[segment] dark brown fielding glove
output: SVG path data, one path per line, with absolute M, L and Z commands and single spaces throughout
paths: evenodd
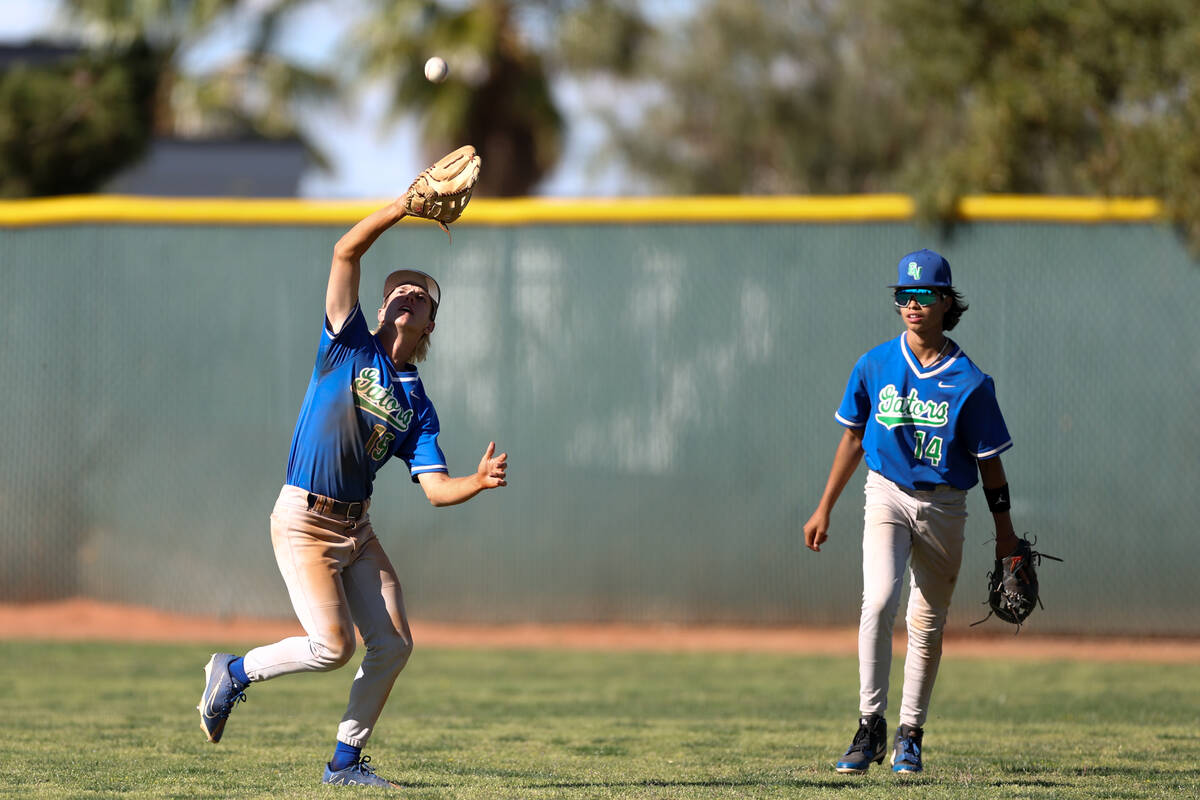
M 994 570 L 988 575 L 988 598 L 986 602 L 990 607 L 989 615 L 971 626 L 977 625 L 989 619 L 993 614 L 1004 621 L 1017 626 L 1017 632 L 1037 606 L 1041 605 L 1036 567 L 1040 566 L 1042 558 L 1062 562 L 1061 558 L 1043 554 L 1033 550 L 1033 543 L 1024 535 L 1019 541 L 1016 550 L 1009 556 L 996 560 Z

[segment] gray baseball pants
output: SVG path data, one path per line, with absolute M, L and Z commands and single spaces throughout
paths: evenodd
M 924 725 L 941 657 L 943 630 L 961 562 L 966 518 L 966 492 L 946 485 L 926 492 L 904 488 L 871 470 L 866 480 L 863 546 L 863 596 L 859 635 L 860 711 L 864 715 L 885 713 L 892 655 L 892 638 L 905 569 L 911 558 L 911 586 L 906 618 L 908 641 L 899 723 L 920 727 Z
M 348 707 L 338 729 L 337 740 L 361 748 L 370 737 L 397 676 L 404 667 L 412 650 L 412 639 L 405 613 L 401 588 L 394 569 L 376 537 L 367 514 L 356 521 L 308 511 L 307 490 L 284 485 L 271 516 L 271 535 L 275 556 L 297 616 L 307 636 L 290 638 L 251 650 L 244 656 L 244 668 L 253 682 L 298 672 L 334 670 L 346 664 L 354 654 L 356 643 L 354 625 L 360 632 L 367 651 L 352 683 Z

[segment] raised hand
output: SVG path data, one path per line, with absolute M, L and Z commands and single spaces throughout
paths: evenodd
M 502 453 L 498 456 L 494 455 L 496 447 L 494 440 L 488 446 L 479 464 L 476 475 L 482 488 L 495 488 L 507 485 L 506 477 L 507 463 L 507 453 Z

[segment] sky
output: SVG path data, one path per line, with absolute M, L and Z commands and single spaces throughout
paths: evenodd
M 387 86 L 364 86 L 341 108 L 324 105 L 303 110 L 299 123 L 331 162 L 332 169 L 328 173 L 313 167 L 300 181 L 300 195 L 313 198 L 388 198 L 400 194 L 425 165 L 421 152 L 418 122 L 409 117 L 386 129 L 382 128 L 388 99 Z M 603 124 L 589 112 L 589 92 L 577 82 L 559 79 L 552 88 L 569 125 L 559 166 L 535 190 L 541 196 L 613 196 L 629 184 L 618 168 L 610 167 L 597 172 L 588 168 L 604 138 Z M 358 0 L 331 0 L 305 8 L 283 35 L 289 55 L 305 63 L 320 63 L 334 57 L 339 40 Z M 21 43 L 33 38 L 54 38 L 70 32 L 57 0 L 0 0 L 0 43 Z M 239 32 L 233 24 L 218 37 L 220 44 L 209 44 L 189 54 L 184 63 L 201 69 L 206 62 L 220 59 L 226 48 L 236 47 Z

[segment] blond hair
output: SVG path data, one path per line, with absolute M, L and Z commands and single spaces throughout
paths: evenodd
M 410 355 L 410 363 L 416 364 L 424 361 L 427 357 L 431 345 L 430 334 L 425 332 L 421 337 Z M 370 331 L 372 336 L 377 335 L 383 324 L 378 324 L 376 328 Z
M 422 334 L 410 357 L 412 364 L 423 362 L 426 358 L 431 345 L 430 334 Z

